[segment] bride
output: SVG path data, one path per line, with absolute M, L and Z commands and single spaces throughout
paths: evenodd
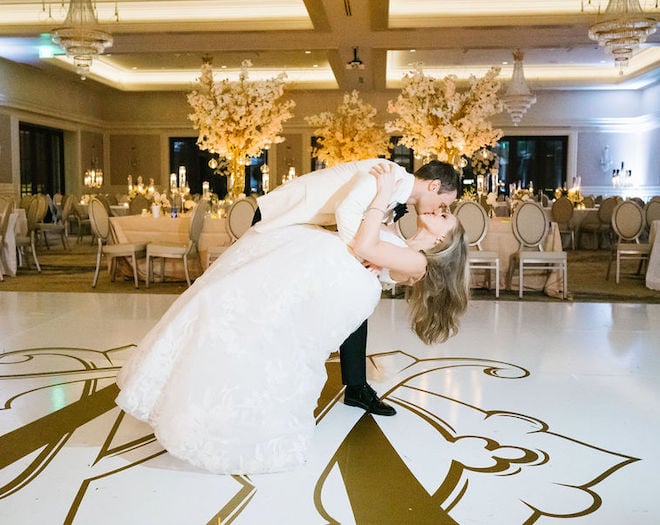
M 116 402 L 125 412 L 150 424 L 159 442 L 172 455 L 214 473 L 241 474 L 283 471 L 304 463 L 315 426 L 313 412 L 326 379 L 325 360 L 372 312 L 381 296 L 381 287 L 376 269 L 387 268 L 392 279 L 412 285 L 410 299 L 412 327 L 425 343 L 443 341 L 458 329 L 458 318 L 466 308 L 469 289 L 464 231 L 454 216 L 445 211 L 419 216 L 419 231 L 406 243 L 381 231 L 383 211 L 394 190 L 394 176 L 388 172 L 378 175 L 378 190 L 350 247 L 343 243 L 335 233 L 310 225 L 287 226 L 261 233 L 252 228 L 227 250 L 172 306 L 142 341 L 118 375 L 117 382 L 121 390 Z

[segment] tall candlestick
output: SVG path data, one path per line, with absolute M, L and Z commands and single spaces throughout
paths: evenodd
M 170 176 L 170 191 L 173 192 L 176 190 L 177 186 L 177 178 L 175 173 L 171 173 Z
M 186 167 L 184 166 L 179 166 L 179 187 L 182 194 L 185 193 L 186 185 L 187 187 L 186 174 Z

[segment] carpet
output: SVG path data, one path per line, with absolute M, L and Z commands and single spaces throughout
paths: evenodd
M 166 281 L 153 284 L 147 289 L 142 281 L 136 290 L 131 278 L 118 278 L 115 282 L 111 282 L 104 259 L 96 288 L 91 287 L 96 261 L 96 245 L 91 245 L 88 237 L 81 243 L 76 243 L 74 238 L 70 239 L 70 251 L 65 250 L 57 244 L 48 249 L 43 245 L 37 249 L 42 270 L 39 274 L 33 266 L 30 270 L 26 267 L 19 268 L 16 277 L 5 276 L 5 280 L 0 283 L 0 291 L 27 291 L 160 294 L 181 294 L 187 287 L 185 282 Z M 637 263 L 633 261 L 624 261 L 619 285 L 614 282 L 614 265 L 609 280 L 605 279 L 609 257 L 609 250 L 567 250 L 570 300 L 578 302 L 609 302 L 660 303 L 660 292 L 646 288 L 644 274 L 636 274 Z M 542 291 L 525 291 L 522 301 L 561 301 L 561 299 L 546 296 Z M 476 289 L 472 291 L 472 300 L 495 300 L 494 291 Z M 501 290 L 499 300 L 519 300 L 517 291 Z M 404 298 L 406 288 L 399 286 L 394 296 L 389 292 L 383 292 L 384 297 Z

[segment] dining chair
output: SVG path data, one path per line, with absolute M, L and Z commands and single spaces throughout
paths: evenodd
M 77 197 L 72 196 L 73 201 L 72 205 L 73 205 L 71 212 L 70 219 L 76 222 L 77 228 L 77 243 L 82 243 L 85 232 L 89 228 L 91 231 L 91 222 L 87 208 L 77 202 Z M 92 238 L 91 242 L 93 245 L 94 239 L 94 234 L 92 230 Z
M 495 272 L 495 296 L 499 299 L 500 265 L 500 261 L 498 253 L 493 251 L 482 251 L 481 243 L 487 234 L 488 230 L 489 219 L 483 207 L 475 202 L 471 201 L 466 201 L 459 204 L 455 210 L 454 214 L 465 230 L 468 246 L 475 249 L 468 250 L 468 262 L 470 270 L 485 270 L 487 277 L 487 285 L 490 290 L 491 284 L 491 271 Z
M 599 205 L 597 214 L 598 218 L 598 222 L 584 222 L 580 225 L 578 239 L 580 241 L 583 234 L 586 233 L 592 235 L 594 242 L 595 249 L 601 248 L 601 240 L 606 239 L 611 240 L 612 231 L 611 220 L 613 210 L 620 200 L 620 197 L 607 197 Z
M 58 235 L 62 243 L 64 249 L 69 250 L 68 240 L 66 235 L 67 229 L 63 221 L 62 217 L 58 216 L 57 209 L 51 197 L 46 195 L 47 205 L 51 212 L 52 222 L 44 222 L 44 218 L 39 222 L 37 224 L 37 233 L 42 235 L 47 249 L 51 249 L 48 240 L 48 235 Z
M 644 214 L 646 226 L 650 229 L 652 222 L 656 220 L 660 220 L 660 199 L 653 198 L 647 203 L 644 208 Z
M 0 196 L 0 281 L 4 281 L 3 268 L 6 272 L 9 266 L 4 256 L 4 248 L 10 216 L 14 209 L 14 201 Z
M 526 268 L 530 270 L 555 270 L 560 272 L 562 276 L 562 296 L 564 300 L 568 297 L 567 264 L 567 255 L 565 251 L 543 251 L 542 245 L 549 231 L 549 224 L 544 210 L 538 203 L 530 201 L 523 201 L 516 209 L 512 218 L 512 231 L 519 244 L 519 250 L 512 255 L 507 281 L 510 283 L 517 267 L 519 280 L 519 298 L 523 298 L 524 278 L 524 272 Z
M 142 195 L 138 194 L 130 201 L 129 206 L 129 214 L 134 215 L 141 214 L 143 209 L 149 210 L 151 206 L 151 202 L 147 198 Z
M 114 281 L 117 268 L 117 258 L 130 258 L 133 273 L 135 288 L 139 287 L 137 268 L 137 258 L 142 257 L 146 255 L 146 243 L 114 243 L 111 234 L 111 227 L 108 214 L 103 203 L 93 196 L 89 203 L 89 217 L 92 231 L 97 241 L 96 267 L 91 287 L 95 288 L 98 280 L 102 256 L 103 254 L 110 259 L 110 269 L 111 281 Z
M 642 208 L 634 200 L 627 200 L 619 203 L 614 209 L 612 215 L 612 227 L 617 236 L 617 241 L 611 248 L 606 276 L 606 280 L 609 280 L 611 266 L 614 258 L 616 258 L 616 268 L 615 283 L 620 283 L 620 265 L 622 260 L 639 260 L 637 274 L 641 273 L 644 262 L 648 263 L 650 252 L 650 245 L 646 243 L 640 243 L 639 239 L 646 226 Z
M 594 208 L 595 206 L 595 197 L 591 195 L 583 197 L 584 198 L 582 202 L 585 208 Z
M 26 248 L 30 248 L 31 255 L 36 267 L 37 271 L 41 273 L 41 267 L 37 256 L 36 247 L 36 240 L 37 234 L 36 232 L 37 224 L 43 216 L 42 207 L 42 201 L 35 196 L 29 200 L 29 204 L 26 211 L 27 225 L 27 231 L 25 234 L 17 233 L 15 239 L 17 251 L 19 258 L 19 266 L 23 265 L 24 260 L 29 270 L 30 264 L 25 251 Z
M 153 259 L 161 259 L 161 265 L 160 278 L 164 281 L 165 271 L 165 259 L 182 259 L 187 285 L 191 287 L 191 282 L 189 268 L 189 260 L 191 256 L 195 256 L 199 259 L 200 257 L 198 247 L 199 238 L 204 225 L 204 220 L 208 206 L 208 201 L 200 200 L 193 209 L 190 220 L 189 227 L 189 237 L 187 243 L 164 243 L 152 242 L 147 245 L 146 254 L 146 283 L 147 289 L 153 278 Z
M 569 235 L 571 242 L 571 249 L 575 250 L 575 234 L 574 229 L 570 223 L 573 216 L 574 210 L 572 202 L 566 197 L 562 196 L 553 203 L 551 209 L 551 219 L 558 224 L 559 231 L 560 235 Z
M 225 224 L 226 231 L 232 244 L 242 236 L 251 226 L 257 204 L 256 200 L 251 198 L 237 199 L 229 208 L 226 215 Z M 207 250 L 206 261 L 206 268 L 226 250 L 228 246 L 212 246 Z

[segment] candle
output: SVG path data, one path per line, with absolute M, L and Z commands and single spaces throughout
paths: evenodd
M 186 167 L 184 166 L 179 166 L 179 187 L 181 191 L 182 194 L 185 193 L 186 185 L 187 187 L 186 180 Z
M 203 194 L 202 198 L 205 200 L 208 200 L 210 191 L 209 183 L 208 181 L 204 181 L 202 184 Z
M 128 192 L 131 193 L 133 189 L 132 176 L 130 175 L 129 174 L 127 179 L 128 183 Z
M 170 189 L 173 193 L 176 190 L 177 186 L 177 178 L 175 173 L 171 173 L 170 176 Z

